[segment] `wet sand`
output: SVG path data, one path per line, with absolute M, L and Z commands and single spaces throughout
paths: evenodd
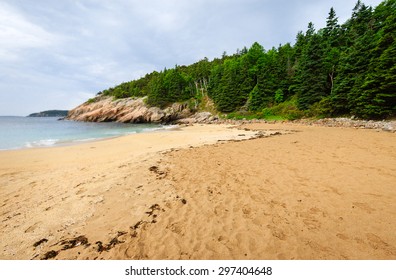
M 238 130 L 221 125 L 195 125 L 171 131 L 134 135 L 98 142 L 86 143 L 75 146 L 0 152 L 0 259 L 392 259 L 396 259 L 396 139 L 396 133 L 348 128 L 330 128 L 285 124 L 250 124 Z M 264 131 L 272 136 L 264 137 Z

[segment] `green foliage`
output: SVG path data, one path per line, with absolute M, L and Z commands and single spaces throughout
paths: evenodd
M 310 117 L 316 117 L 320 118 L 329 117 L 331 116 L 333 111 L 331 101 L 329 97 L 325 97 L 318 102 L 312 105 L 309 109 L 310 110 L 305 111 L 305 116 Z
M 264 118 L 270 118 L 274 116 L 280 117 L 284 119 L 291 120 L 302 118 L 304 116 L 304 112 L 298 109 L 298 104 L 297 99 L 298 98 L 294 97 L 282 103 L 276 105 L 272 107 L 266 108 L 262 110 L 262 114 L 264 115 Z
M 396 0 L 386 0 L 374 9 L 358 1 L 352 12 L 351 18 L 340 26 L 335 10 L 331 8 L 326 21 L 326 25 L 323 29 L 315 30 L 314 25 L 310 22 L 306 31 L 300 31 L 293 46 L 289 44 L 266 50 L 257 41 L 249 48 L 244 47 L 233 55 L 229 55 L 224 52 L 221 58 L 216 58 L 211 61 L 205 58 L 189 66 L 179 66 L 159 72 L 155 71 L 139 79 L 124 83 L 98 93 L 116 98 L 141 97 L 146 96 L 148 105 L 163 107 L 171 103 L 188 101 L 190 107 L 196 109 L 214 108 L 218 111 L 226 113 L 233 118 L 276 118 L 293 119 L 305 116 L 338 116 L 353 115 L 363 118 L 384 118 L 396 116 Z
M 309 108 L 313 104 L 318 101 L 326 95 L 326 88 L 327 74 L 324 65 L 324 50 L 321 43 L 322 37 L 318 34 L 313 34 L 309 39 L 308 43 L 304 49 L 301 57 L 297 74 L 298 84 L 297 82 L 298 103 L 298 107 L 304 110 Z
M 214 70 L 214 74 L 210 84 L 209 91 L 210 95 L 213 99 L 215 103 L 218 110 L 222 112 L 231 112 L 236 110 L 236 109 L 244 104 L 246 100 L 245 95 L 241 91 L 242 79 L 240 63 L 239 59 L 227 59 L 222 66 Z M 218 81 L 215 84 L 214 81 Z
M 358 99 L 358 106 L 361 117 L 377 119 L 389 117 L 395 114 L 396 108 L 396 11 L 396 0 L 392 1 L 386 1 L 379 5 L 374 12 L 373 17 L 378 23 L 377 27 L 379 35 L 375 39 L 374 49 L 372 51 L 372 57 L 362 84 L 360 88 L 362 92 Z
M 228 119 L 239 120 L 249 120 L 258 119 L 262 119 L 264 118 L 262 113 L 258 112 L 255 113 L 251 112 L 243 112 L 237 111 L 239 112 L 233 112 L 226 115 L 227 120 Z
M 262 92 L 263 91 L 260 91 L 258 86 L 257 84 L 249 94 L 248 102 L 248 106 L 249 110 L 253 111 L 257 111 L 262 107 L 265 102 L 264 96 Z
M 174 102 L 186 101 L 194 96 L 191 78 L 185 74 L 177 66 L 173 69 L 165 70 L 163 72 L 157 73 L 153 76 L 148 85 L 149 92 L 147 102 L 150 105 L 154 106 L 163 107 Z
M 97 98 L 92 98 L 88 99 L 85 103 L 87 104 L 91 104 L 96 102 L 97 100 Z
M 283 102 L 284 96 L 283 90 L 282 89 L 278 89 L 275 93 L 275 95 L 274 99 L 276 103 L 280 103 Z
M 396 4 L 395 0 L 383 1 L 374 11 L 371 7 L 366 6 L 360 2 L 355 6 L 352 17 L 344 26 L 346 35 L 349 39 L 341 49 L 340 60 L 339 74 L 335 81 L 334 91 L 331 96 L 332 105 L 334 114 L 351 114 L 363 118 L 377 119 L 395 116 L 396 112 L 396 72 L 395 68 L 396 60 Z

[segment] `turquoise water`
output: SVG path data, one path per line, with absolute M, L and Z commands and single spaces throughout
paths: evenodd
M 14 149 L 51 146 L 68 144 L 114 137 L 136 133 L 148 132 L 167 128 L 165 126 L 150 124 L 134 124 L 112 123 L 94 123 L 67 121 L 65 120 L 59 121 L 58 118 L 46 117 L 33 118 L 29 117 L 0 117 L 0 150 Z

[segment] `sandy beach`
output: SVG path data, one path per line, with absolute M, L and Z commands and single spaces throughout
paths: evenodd
M 319 127 L 291 124 L 262 124 L 248 124 L 238 128 L 222 125 L 197 125 L 147 134 L 139 134 L 73 146 L 7 151 L 0 151 L 0 259 L 258 259 L 396 259 L 396 137 L 396 133 L 365 129 Z

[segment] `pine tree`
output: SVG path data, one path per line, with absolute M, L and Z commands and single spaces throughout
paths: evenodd
M 340 39 L 341 29 L 339 25 L 335 10 L 331 7 L 327 21 L 326 27 L 323 30 L 322 46 L 323 50 L 323 71 L 327 74 L 327 79 L 323 94 L 323 99 L 319 101 L 321 101 L 321 106 L 326 108 L 321 108 L 321 112 L 327 114 L 331 114 L 332 110 L 329 111 L 328 103 L 331 103 L 331 99 L 333 94 L 335 83 L 336 78 L 339 65 L 340 55 L 341 40 Z
M 360 112 L 365 102 L 362 98 L 361 88 L 364 82 L 366 71 L 367 73 L 369 62 L 372 58 L 373 40 L 375 33 L 372 24 L 373 24 L 372 9 L 358 1 L 353 10 L 351 19 L 346 22 L 343 27 L 344 31 L 345 45 L 341 50 L 340 55 L 340 65 L 337 76 L 334 81 L 334 90 L 330 97 L 333 109 L 332 113 L 336 115 L 343 114 L 353 114 L 360 117 Z
M 305 110 L 315 103 L 320 101 L 326 94 L 327 73 L 326 72 L 324 58 L 324 50 L 322 42 L 322 36 L 314 31 L 313 23 L 310 23 L 306 34 L 307 42 L 302 51 L 301 57 L 298 64 L 295 82 L 297 82 L 296 87 L 298 95 L 298 105 L 300 109 Z
M 374 14 L 375 22 L 378 23 L 376 35 L 376 46 L 371 50 L 372 56 L 361 89 L 362 94 L 358 97 L 359 115 L 366 118 L 382 118 L 392 116 L 396 114 L 396 11 L 396 0 L 390 0 L 384 2 L 376 8 Z

